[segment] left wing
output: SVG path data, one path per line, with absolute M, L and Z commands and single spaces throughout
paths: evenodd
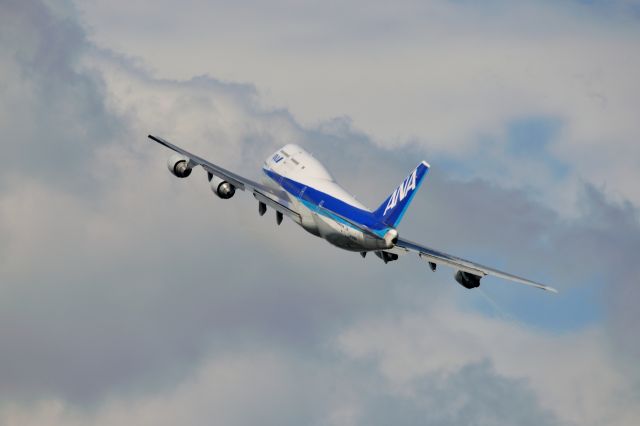
M 229 171 L 181 148 L 159 137 L 148 135 L 150 139 L 180 154 L 188 159 L 190 167 L 200 166 L 209 173 L 218 177 L 228 182 L 238 189 L 252 192 L 255 198 L 268 205 L 274 209 L 295 219 L 300 221 L 300 216 L 295 210 L 293 206 L 285 192 L 276 190 L 244 177 Z
M 462 272 L 461 280 L 469 279 L 476 280 L 472 287 L 478 287 L 480 278 L 490 275 L 555 293 L 557 293 L 557 289 L 520 277 L 504 272 L 454 256 L 426 247 L 417 244 L 399 237 L 396 246 L 409 250 L 418 252 L 419 256 L 432 264 L 441 264 L 449 266 Z M 472 276 L 468 278 L 468 273 Z M 462 285 L 467 286 L 461 282 Z

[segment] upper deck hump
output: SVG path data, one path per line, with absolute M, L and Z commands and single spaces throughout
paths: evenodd
M 278 174 L 306 186 L 311 187 L 362 210 L 369 211 L 369 209 L 361 203 L 352 195 L 338 184 L 330 173 L 321 162 L 317 160 L 314 156 L 299 146 L 294 144 L 287 144 L 281 148 L 266 160 L 264 166 Z

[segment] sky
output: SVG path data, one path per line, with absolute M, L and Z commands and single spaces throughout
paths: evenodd
M 0 425 L 220 424 L 225 425 L 635 425 L 640 417 L 640 344 L 635 327 L 640 321 L 639 212 L 640 2 L 634 0 L 404 1 L 212 1 L 0 0 L 0 126 L 4 165 L 0 170 Z M 272 211 L 260 218 L 253 198 L 240 193 L 227 202 L 214 197 L 201 170 L 180 181 L 166 171 L 167 150 L 145 139 L 148 133 L 158 134 L 224 167 L 251 178 L 258 178 L 261 161 L 281 145 L 295 142 L 314 154 L 365 206 L 376 207 L 421 159 L 433 166 L 398 230 L 406 238 L 552 285 L 560 291 L 557 296 L 487 277 L 479 289 L 468 291 L 453 281 L 453 271 L 441 267 L 435 273 L 411 254 L 387 265 L 375 258 L 341 251 L 305 233 L 288 219 L 278 228 Z

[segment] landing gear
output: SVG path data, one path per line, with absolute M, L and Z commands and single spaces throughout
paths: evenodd
M 396 254 L 384 251 L 376 251 L 375 254 L 378 257 L 383 260 L 386 265 L 389 261 L 394 261 L 398 259 L 398 255 Z

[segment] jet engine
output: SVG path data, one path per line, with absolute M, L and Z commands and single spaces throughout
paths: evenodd
M 225 181 L 220 178 L 216 176 L 210 175 L 210 181 L 211 189 L 219 198 L 224 199 L 228 199 L 232 197 L 235 193 L 235 187 L 231 184 L 229 182 Z
M 462 271 L 458 270 L 455 275 L 455 280 L 464 287 L 468 289 L 476 288 L 480 286 L 480 281 L 482 277 L 477 275 Z
M 175 176 L 181 178 L 185 178 L 190 175 L 192 170 L 189 166 L 189 162 L 188 158 L 178 154 L 173 154 L 169 159 L 167 165 L 170 172 Z

